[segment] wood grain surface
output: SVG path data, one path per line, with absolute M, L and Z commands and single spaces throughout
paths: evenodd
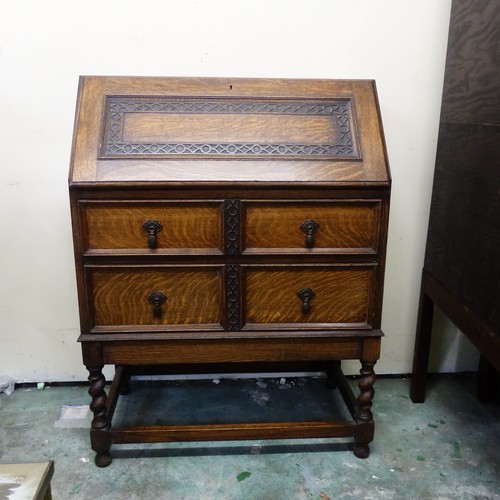
M 452 6 L 441 114 L 441 122 L 466 123 L 500 124 L 500 56 L 499 52 L 500 28 L 500 2 L 496 0 L 454 0 Z
M 103 203 L 86 203 L 84 213 L 86 230 L 88 235 L 88 248 L 95 249 L 148 249 L 148 234 L 142 227 L 145 222 L 152 219 L 157 221 L 164 227 L 156 236 L 158 249 L 188 249 L 193 248 L 222 249 L 222 222 L 221 205 L 217 203 L 164 203 L 160 202 L 143 204 L 131 202 L 125 203 Z
M 253 323 L 316 323 L 345 324 L 352 323 L 358 326 L 369 323 L 370 317 L 370 294 L 374 269 L 338 268 L 322 266 L 317 268 L 311 267 L 290 267 L 285 270 L 271 267 L 267 269 L 260 267 L 246 269 L 246 319 L 247 327 Z M 307 314 L 302 313 L 302 302 L 296 294 L 303 288 L 309 288 L 317 295 L 311 302 L 311 311 Z
M 424 269 L 435 279 L 491 328 L 500 332 L 500 100 L 499 96 L 500 82 L 500 3 L 495 0 L 455 0 L 452 5 L 441 118 L 439 134 Z
M 128 142 L 153 142 L 157 141 L 166 142 L 245 142 L 276 143 L 335 144 L 337 130 L 331 117 L 327 116 L 231 114 L 216 114 L 204 115 L 199 113 L 187 114 L 129 113 L 124 115 L 123 141 Z
M 500 249 L 500 126 L 469 124 L 447 124 L 441 126 L 439 139 L 424 268 L 437 280 L 494 329 L 500 332 Z
M 306 234 L 301 230 L 301 226 L 307 219 L 312 219 L 318 223 L 320 227 L 314 234 L 314 246 L 312 251 L 320 249 L 332 251 L 336 249 L 355 249 L 375 252 L 378 247 L 377 243 L 380 212 L 380 202 L 343 202 L 317 203 L 305 200 L 301 203 L 245 203 L 245 241 L 247 250 L 263 248 L 310 250 L 306 249 Z
M 88 76 L 81 79 L 77 107 L 77 118 L 73 143 L 70 185 L 84 185 L 89 182 L 101 181 L 112 182 L 188 181 L 195 182 L 203 181 L 224 182 L 228 180 L 245 181 L 255 180 L 255 167 L 259 160 L 253 161 L 254 154 L 251 150 L 245 158 L 236 161 L 226 155 L 227 160 L 211 162 L 208 166 L 206 154 L 194 154 L 180 161 L 176 158 L 155 158 L 147 152 L 148 139 L 139 143 L 144 157 L 139 161 L 131 155 L 110 159 L 102 155 L 101 147 L 104 134 L 102 128 L 106 121 L 106 98 L 119 96 L 150 99 L 155 97 L 183 99 L 191 101 L 201 98 L 234 100 L 238 101 L 251 99 L 268 101 L 305 100 L 351 101 L 352 106 L 349 112 L 353 151 L 343 158 L 342 151 L 323 157 L 313 154 L 271 155 L 273 164 L 259 169 L 258 180 L 262 182 L 309 182 L 314 183 L 331 182 L 390 182 L 383 133 L 380 125 L 377 97 L 374 82 L 369 80 L 346 81 L 336 80 L 311 80 L 204 78 L 157 78 Z M 304 146 L 330 136 L 333 130 L 333 140 L 322 144 L 337 146 L 346 136 L 345 123 L 330 125 L 321 117 L 301 117 L 310 127 L 299 126 L 293 118 L 274 117 L 270 114 L 270 125 L 263 126 L 261 119 L 250 115 L 245 119 L 253 124 L 250 128 L 257 139 L 264 131 L 268 134 L 266 145 L 273 138 L 296 140 L 302 135 Z M 143 130 L 145 126 L 140 124 L 140 117 L 133 118 L 127 133 L 131 139 L 136 133 L 146 139 L 163 134 L 164 127 L 160 124 L 155 132 Z M 185 116 L 180 120 L 185 123 L 183 134 L 199 133 L 190 126 L 191 119 Z M 241 123 L 241 117 L 233 117 L 239 129 L 237 135 L 249 133 Z M 284 121 L 291 126 L 289 132 L 282 130 Z
M 213 325 L 221 323 L 222 300 L 222 281 L 220 268 L 216 267 L 210 268 L 206 267 L 202 269 L 170 268 L 158 268 L 93 270 L 91 274 L 96 325 L 162 325 L 168 330 L 168 325 L 197 324 Z M 161 318 L 154 318 L 152 305 L 148 301 L 149 294 L 158 290 L 168 298 L 162 306 Z

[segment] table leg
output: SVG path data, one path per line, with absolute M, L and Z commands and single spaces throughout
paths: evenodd
M 357 428 L 355 438 L 354 453 L 357 458 L 368 458 L 370 451 L 368 444 L 373 440 L 374 432 L 374 427 L 373 416 L 371 410 L 372 402 L 374 395 L 374 390 L 373 385 L 376 379 L 376 376 L 373 369 L 375 362 L 361 360 L 362 367 L 360 371 L 361 376 L 358 382 L 360 393 L 356 401 L 356 416 Z
M 430 348 L 434 307 L 434 303 L 426 293 L 426 279 L 423 273 L 422 278 L 418 313 L 412 373 L 410 391 L 411 400 L 415 403 L 423 403 L 425 399 L 426 382 Z
M 496 401 L 495 400 L 497 393 L 497 387 L 498 373 L 493 365 L 489 362 L 485 356 L 481 354 L 479 364 L 477 376 L 477 391 L 478 399 L 483 403 Z
M 107 467 L 111 462 L 111 455 L 109 451 L 111 445 L 108 432 L 110 426 L 107 415 L 107 395 L 104 389 L 106 381 L 102 371 L 103 365 L 96 367 L 87 367 L 89 374 L 90 387 L 88 392 L 92 399 L 90 406 L 93 416 L 90 433 L 92 449 L 96 452 L 95 462 L 98 467 Z

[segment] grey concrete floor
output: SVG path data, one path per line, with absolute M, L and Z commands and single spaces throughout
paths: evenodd
M 400 378 L 384 378 L 377 380 L 373 411 L 376 424 L 375 436 L 369 459 L 361 460 L 353 456 L 349 439 L 294 440 L 156 444 L 152 445 L 116 445 L 113 449 L 113 463 L 102 470 L 94 465 L 88 437 L 89 415 L 86 408 L 89 400 L 86 386 L 48 386 L 44 390 L 22 387 L 9 396 L 0 394 L 0 463 L 55 460 L 55 472 L 52 485 L 54 499 L 321 499 L 351 498 L 358 499 L 500 499 L 500 409 L 498 403 L 482 404 L 475 398 L 473 378 L 461 376 L 435 376 L 429 382 L 426 403 L 415 405 L 409 398 L 409 380 Z M 287 378 L 284 384 L 277 379 L 202 381 L 172 381 L 159 388 L 157 383 L 135 382 L 131 395 L 120 399 L 115 419 L 132 422 L 139 417 L 147 423 L 204 422 L 274 419 L 311 417 L 320 418 L 330 412 L 335 413 L 337 401 L 334 393 L 324 393 L 322 380 Z

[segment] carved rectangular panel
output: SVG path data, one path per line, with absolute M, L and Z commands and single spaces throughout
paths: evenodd
M 106 103 L 106 114 L 101 154 L 102 158 L 166 157 L 177 158 L 201 157 L 206 158 L 251 158 L 360 159 L 356 139 L 357 135 L 350 99 L 262 99 L 256 100 L 214 97 L 196 98 L 151 97 L 147 98 L 110 96 Z

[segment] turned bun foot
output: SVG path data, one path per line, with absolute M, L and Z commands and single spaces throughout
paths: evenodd
M 357 458 L 364 459 L 368 458 L 368 457 L 370 453 L 369 445 L 359 444 L 356 443 L 353 450 L 354 454 Z
M 95 463 L 97 467 L 103 468 L 108 466 L 111 464 L 112 460 L 111 454 L 108 452 L 102 452 L 104 453 L 100 453 L 96 454 L 95 459 Z

